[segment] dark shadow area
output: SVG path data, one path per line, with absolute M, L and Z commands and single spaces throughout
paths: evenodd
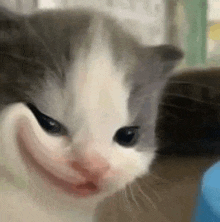
M 213 70 L 193 71 L 184 72 L 171 78 L 168 82 L 164 90 L 163 96 L 160 104 L 156 129 L 157 142 L 159 149 L 158 154 L 165 154 L 188 155 L 207 155 L 220 154 L 220 77 L 220 69 L 211 69 Z

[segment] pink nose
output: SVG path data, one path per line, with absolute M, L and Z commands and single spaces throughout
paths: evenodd
M 70 163 L 72 168 L 78 172 L 84 177 L 85 177 L 87 181 L 89 181 L 98 182 L 101 178 L 105 177 L 104 176 L 110 168 L 110 167 L 106 160 L 102 159 L 104 158 L 92 157 L 94 158 L 91 158 L 83 160 L 74 161 Z
M 110 166 L 106 160 L 102 157 L 99 156 L 101 155 L 91 155 L 87 153 L 83 157 L 79 158 L 75 161 L 70 162 L 70 166 L 76 171 L 83 177 L 85 178 L 85 182 L 82 183 L 77 185 L 73 185 L 72 187 L 72 191 L 79 196 L 83 197 L 87 197 L 89 195 L 97 193 L 102 190 L 103 186 L 103 179 L 105 175 L 106 175 L 110 168 Z

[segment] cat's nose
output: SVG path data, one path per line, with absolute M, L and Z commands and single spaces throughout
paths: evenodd
M 98 182 L 98 181 L 102 179 L 109 170 L 110 168 L 108 161 L 103 158 L 99 156 L 95 156 L 95 157 L 86 158 L 77 160 L 70 163 L 72 168 L 76 171 L 88 181 Z

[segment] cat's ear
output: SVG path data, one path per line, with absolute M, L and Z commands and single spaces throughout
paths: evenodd
M 178 48 L 174 46 L 170 45 L 159 45 L 161 46 L 154 47 L 153 50 L 160 60 L 161 64 L 163 68 L 163 70 L 162 71 L 164 75 L 168 74 L 169 72 L 173 70 L 178 63 L 184 56 L 183 52 Z
M 153 82 L 162 81 L 167 77 L 171 75 L 172 71 L 178 63 L 183 57 L 184 55 L 182 51 L 176 47 L 175 47 L 171 45 L 159 45 L 161 46 L 150 47 L 138 48 L 137 52 L 138 58 L 138 63 L 136 71 L 136 81 L 142 81 L 150 83 Z
M 16 14 L 17 13 L 12 12 L 7 9 L 3 7 L 0 7 L 0 45 L 9 44 L 12 42 L 13 42 L 19 38 L 21 34 L 21 16 Z
M 174 68 L 183 57 L 183 52 L 177 48 L 173 46 L 169 45 L 160 45 L 162 46 L 148 47 L 142 47 L 138 48 L 137 55 L 137 65 L 133 76 L 132 88 L 131 93 L 129 99 L 129 107 L 131 115 L 131 118 L 136 119 L 136 121 L 148 128 L 148 132 L 145 137 L 150 139 L 146 141 L 148 141 L 149 145 L 153 137 L 150 132 L 154 132 L 154 126 L 156 118 L 157 113 L 157 109 L 158 99 L 160 97 L 160 93 L 165 83 L 166 78 L 172 75 L 172 71 Z M 147 136 L 151 136 L 150 138 Z

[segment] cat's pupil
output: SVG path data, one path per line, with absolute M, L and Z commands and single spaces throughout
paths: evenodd
M 54 134 L 66 134 L 66 131 L 64 127 L 57 121 L 46 115 L 42 113 L 32 104 L 28 103 L 27 105 L 33 113 L 41 126 L 41 127 L 49 133 Z
M 46 117 L 41 115 L 37 118 L 41 126 L 49 132 L 54 133 L 59 133 L 61 130 L 61 125 L 56 121 L 48 117 Z
M 131 147 L 135 145 L 138 141 L 139 137 L 139 127 L 137 126 L 134 126 L 130 127 L 124 127 L 119 129 L 115 134 L 113 140 L 119 144 L 120 145 L 126 147 Z

